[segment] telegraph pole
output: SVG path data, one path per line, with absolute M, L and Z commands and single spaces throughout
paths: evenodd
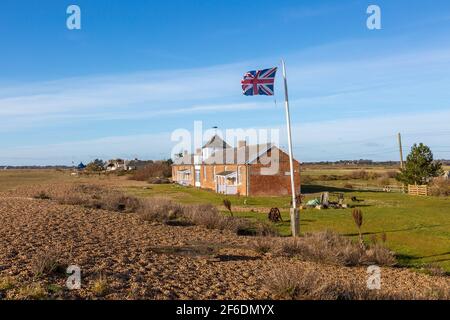
M 401 133 L 398 133 L 398 140 L 400 156 L 400 168 L 402 169 L 404 168 L 403 153 L 402 146 Z

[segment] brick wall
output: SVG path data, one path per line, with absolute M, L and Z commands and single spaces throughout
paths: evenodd
M 189 170 L 191 171 L 189 182 L 189 185 L 194 185 L 194 181 L 195 177 L 194 170 L 192 165 L 173 165 L 172 168 L 172 177 L 173 181 L 178 182 L 179 182 L 177 173 L 178 171 Z
M 250 182 L 249 194 L 253 196 L 263 195 L 276 196 L 281 196 L 290 195 L 291 193 L 290 171 L 289 156 L 284 152 L 279 150 L 278 173 L 271 175 L 263 175 L 261 171 L 262 168 L 267 168 L 271 165 L 268 165 L 257 163 L 250 166 L 250 174 L 249 178 Z M 300 166 L 299 162 L 294 160 L 294 178 L 296 193 L 297 195 L 300 190 Z

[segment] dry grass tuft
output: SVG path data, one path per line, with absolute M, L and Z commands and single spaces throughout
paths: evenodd
M 442 267 L 434 263 L 431 263 L 424 266 L 424 269 L 427 274 L 434 276 L 446 276 L 447 273 L 446 272 Z
M 210 204 L 203 204 L 199 205 L 193 205 L 185 207 L 185 214 L 188 219 L 197 225 L 202 225 L 209 229 L 229 230 L 233 232 L 236 232 L 248 224 L 247 220 L 237 218 L 229 217 L 222 215 L 216 207 Z
M 450 180 L 440 177 L 442 178 L 435 178 L 431 183 L 429 186 L 429 190 L 431 195 L 434 196 L 450 196 Z
M 140 206 L 137 212 L 143 220 L 148 221 L 156 221 L 165 223 L 171 220 L 175 220 L 180 219 L 183 215 L 183 206 L 170 200 L 162 198 L 149 198 L 141 201 Z
M 331 231 L 315 233 L 307 234 L 303 237 L 297 238 L 280 239 L 278 252 L 282 255 L 292 257 L 296 257 L 308 261 L 348 266 L 364 265 L 372 263 L 382 266 L 395 264 L 395 259 L 393 253 L 380 244 L 376 244 L 366 250 L 362 250 L 358 245 L 351 240 Z
M 396 260 L 392 252 L 390 251 L 380 243 L 376 243 L 367 249 L 365 251 L 363 258 L 362 258 L 366 264 L 375 264 L 385 266 L 392 266 L 396 264 Z
M 7 291 L 11 289 L 15 286 L 16 282 L 12 277 L 6 276 L 8 277 L 4 277 L 0 278 L 0 292 L 3 291 Z
M 106 277 L 105 277 L 102 275 L 101 275 L 93 282 L 92 289 L 91 289 L 95 296 L 100 297 L 106 295 L 109 289 L 108 283 Z
M 253 245 L 253 249 L 258 253 L 261 254 L 265 254 L 271 252 L 274 248 L 274 240 L 270 238 L 266 237 L 259 237 L 254 241 Z
M 135 197 L 126 195 L 120 191 L 112 190 L 95 185 L 76 185 L 66 191 L 63 195 L 58 198 L 58 202 L 62 204 L 75 205 L 79 205 L 88 208 L 102 209 L 112 211 L 125 213 L 136 212 L 140 206 L 140 201 Z
M 42 191 L 40 192 L 33 197 L 35 199 L 46 200 L 50 200 L 51 198 L 52 197 L 45 192 L 46 191 Z
M 40 283 L 33 283 L 31 284 L 21 288 L 18 292 L 16 299 L 21 300 L 43 300 L 47 298 L 47 292 L 42 286 Z
M 420 294 L 401 291 L 390 293 L 380 290 L 371 290 L 367 288 L 364 281 L 359 282 L 354 279 L 337 279 L 321 273 L 317 271 L 305 271 L 299 266 L 286 265 L 280 267 L 277 271 L 273 271 L 266 279 L 266 286 L 277 298 L 287 300 L 409 300 L 413 299 L 426 300 L 447 300 L 449 297 L 448 287 L 437 287 Z
M 31 270 L 35 278 L 51 275 L 55 273 L 64 273 L 67 266 L 66 261 L 62 257 L 61 251 L 54 249 L 50 249 L 52 250 L 47 250 L 40 252 L 32 259 L 31 264 Z

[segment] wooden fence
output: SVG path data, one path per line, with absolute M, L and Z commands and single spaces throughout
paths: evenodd
M 408 185 L 408 193 L 409 195 L 422 196 L 427 196 L 429 195 L 428 186 L 426 185 Z

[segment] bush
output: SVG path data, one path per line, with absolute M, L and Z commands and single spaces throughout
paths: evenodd
M 35 198 L 33 199 L 49 200 L 52 198 L 44 191 L 42 191 L 33 197 Z
M 254 243 L 253 244 L 253 248 L 257 253 L 261 254 L 265 254 L 271 252 L 273 249 L 273 239 L 262 237 L 258 237 Z
M 172 174 L 172 169 L 170 163 L 167 161 L 158 161 L 139 169 L 134 172 L 130 179 L 134 180 L 143 181 L 150 181 L 151 178 L 170 178 Z
M 136 212 L 140 206 L 140 203 L 138 199 L 134 197 L 125 195 L 119 192 L 112 192 L 107 194 L 101 199 L 100 204 L 101 208 L 107 210 L 111 211 L 124 212 Z
M 254 229 L 253 234 L 268 234 L 269 228 L 261 224 L 253 224 L 247 220 L 239 218 L 235 218 L 222 215 L 216 207 L 210 204 L 190 205 L 182 205 L 167 199 L 157 198 L 148 198 L 140 202 L 140 206 L 138 212 L 142 219 L 148 221 L 156 221 L 174 225 L 182 225 L 191 224 L 204 226 L 209 229 L 228 230 L 239 234 L 240 230 Z
M 323 232 L 308 234 L 301 238 L 282 239 L 280 245 L 279 250 L 280 254 L 290 257 L 297 257 L 303 260 L 332 264 L 347 266 L 353 266 L 373 263 L 379 265 L 393 265 L 395 262 L 394 254 L 380 244 L 375 245 L 363 251 L 358 244 L 349 239 L 330 231 Z
M 442 177 L 440 178 L 436 178 L 430 183 L 429 187 L 429 191 L 432 196 L 450 196 L 450 180 L 449 180 Z
M 367 171 L 363 170 L 359 170 L 357 171 L 353 171 L 347 176 L 351 179 L 358 180 L 369 180 L 369 173 Z
M 178 219 L 182 217 L 184 213 L 184 207 L 181 205 L 170 200 L 162 198 L 149 198 L 141 201 L 140 206 L 137 212 L 143 220 L 150 221 L 156 221 L 165 223 L 170 220 L 174 220 Z
M 39 253 L 35 256 L 31 262 L 31 270 L 33 274 L 36 278 L 53 274 L 54 273 L 65 273 L 65 270 L 68 264 L 66 262 L 62 257 L 61 251 L 54 249 L 46 250 Z
M 380 243 L 376 243 L 367 249 L 363 258 L 365 263 L 368 264 L 375 264 L 385 266 L 392 266 L 396 264 L 396 260 L 392 252 L 390 251 L 381 244 Z
M 358 282 L 355 278 L 338 279 L 314 270 L 305 270 L 299 266 L 288 264 L 280 266 L 277 270 L 272 272 L 265 279 L 265 285 L 277 298 L 281 299 L 298 300 L 410 300 L 414 299 L 421 300 L 448 300 L 450 295 L 447 285 L 433 287 L 426 291 L 410 293 L 404 291 L 388 292 L 367 289 L 366 280 Z
M 18 297 L 16 297 L 20 300 L 42 300 L 47 298 L 47 291 L 38 283 L 33 283 L 31 284 L 26 286 L 20 289 L 18 293 Z
M 243 219 L 230 217 L 222 215 L 214 205 L 208 204 L 204 204 L 200 205 L 194 205 L 186 207 L 185 213 L 188 219 L 194 223 L 198 225 L 202 225 L 210 229 L 229 230 L 233 232 L 237 232 L 241 228 L 248 225 L 248 221 Z
M 171 180 L 167 178 L 161 178 L 155 177 L 151 177 L 150 179 L 149 177 L 148 183 L 153 184 L 170 184 L 171 182 Z
M 0 280 L 0 292 L 5 291 L 7 291 L 13 288 L 14 287 L 16 282 L 15 281 L 12 277 L 1 277 Z
M 267 278 L 266 285 L 270 291 L 274 293 L 277 298 L 293 300 L 360 300 L 383 299 L 393 298 L 391 296 L 382 295 L 369 289 L 365 286 L 357 282 L 353 279 L 349 280 L 339 281 L 331 277 L 323 277 L 318 271 L 306 271 L 298 267 L 287 265 L 282 267 L 280 271 L 272 274 Z
M 383 186 L 389 186 L 390 184 L 391 183 L 389 178 L 387 177 L 382 177 L 377 180 L 378 185 Z
M 58 198 L 59 203 L 71 205 L 80 205 L 88 208 L 101 209 L 119 212 L 135 212 L 140 207 L 140 203 L 138 199 L 132 196 L 129 196 L 119 191 L 111 190 L 94 185 L 78 185 L 71 188 L 64 193 L 64 195 Z

